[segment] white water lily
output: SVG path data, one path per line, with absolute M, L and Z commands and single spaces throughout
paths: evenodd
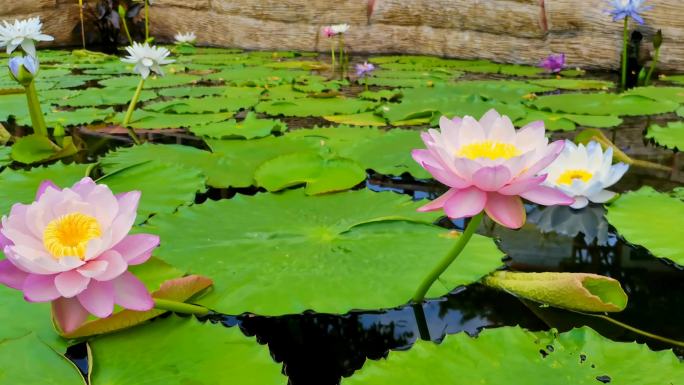
M 195 42 L 197 38 L 195 33 L 194 32 L 182 33 L 178 32 L 174 37 L 177 44 L 179 44 L 186 43 L 191 44 Z
M 340 34 L 344 34 L 345 33 L 350 29 L 350 25 L 348 24 L 339 24 L 335 25 L 332 25 L 331 27 L 331 31 L 332 31 L 334 35 Z
M 147 43 L 141 44 L 137 43 L 133 43 L 133 45 L 125 48 L 130 56 L 121 59 L 123 62 L 135 64 L 134 71 L 140 74 L 145 80 L 149 75 L 151 71 L 163 76 L 161 65 L 172 63 L 176 60 L 167 59 L 170 53 L 168 49 L 161 47 L 151 46 Z
M 23 20 L 16 20 L 11 24 L 4 20 L 0 26 L 0 47 L 7 47 L 7 54 L 12 53 L 19 45 L 27 55 L 36 57 L 35 41 L 51 41 L 55 39 L 52 36 L 41 33 L 42 23 L 39 17 L 36 17 Z
M 570 207 L 577 209 L 587 206 L 589 202 L 598 203 L 605 203 L 614 197 L 617 193 L 605 189 L 618 182 L 628 169 L 629 165 L 622 163 L 612 164 L 613 151 L 610 147 L 604 152 L 599 143 L 592 141 L 585 146 L 581 144 L 577 145 L 567 140 L 564 149 L 555 161 L 544 171 L 548 176 L 544 183 L 547 186 L 556 188 L 573 197 L 575 201 Z

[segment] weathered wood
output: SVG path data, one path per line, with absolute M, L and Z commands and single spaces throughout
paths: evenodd
M 353 52 L 374 54 L 395 53 L 427 54 L 464 58 L 483 58 L 506 62 L 535 64 L 550 53 L 566 53 L 569 65 L 585 68 L 618 68 L 620 60 L 622 26 L 621 22 L 613 22 L 607 13 L 608 3 L 602 0 L 432 0 L 157 0 L 152 8 L 152 33 L 162 42 L 172 40 L 177 31 L 195 31 L 200 44 L 268 50 L 314 50 L 328 52 L 331 41 L 320 35 L 323 25 L 335 23 L 350 23 L 351 29 L 346 36 L 347 47 Z M 672 70 L 684 68 L 684 0 L 648 0 L 655 7 L 644 14 L 646 25 L 630 24 L 645 35 L 642 51 L 649 53 L 651 37 L 657 29 L 662 29 L 665 37 L 661 57 L 661 68 Z M 71 32 L 78 21 L 77 0 L 36 0 L 32 2 L 0 0 L 0 21 L 41 15 L 47 33 L 55 36 L 55 45 L 77 45 L 79 37 Z

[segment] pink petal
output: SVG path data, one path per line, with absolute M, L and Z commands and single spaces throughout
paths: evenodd
M 485 210 L 488 216 L 496 222 L 503 226 L 513 229 L 518 229 L 524 225 L 526 217 L 526 213 L 521 199 L 517 196 L 502 195 L 497 193 L 489 193 L 487 199 Z
M 6 247 L 5 246 L 13 245 L 13 242 L 5 236 L 2 232 L 2 227 L 0 224 L 0 250 L 2 250 Z
M 534 176 L 538 173 L 543 170 L 553 162 L 558 156 L 566 143 L 562 140 L 557 141 L 553 142 L 548 146 L 545 154 L 542 158 L 532 165 L 529 166 L 525 172 L 520 175 L 521 178 L 529 177 Z
M 441 167 L 439 161 L 435 159 L 431 153 L 427 150 L 418 149 L 412 151 L 413 158 L 437 180 L 442 183 L 450 187 L 461 188 L 468 187 L 470 184 L 455 174 Z
M 54 283 L 55 275 L 50 275 L 28 274 L 24 282 L 22 289 L 24 293 L 24 297 L 27 301 L 34 302 L 44 302 L 53 300 L 61 296 Z
M 517 179 L 512 183 L 498 190 L 498 193 L 505 195 L 519 195 L 523 192 L 536 187 L 546 180 L 548 174 L 540 175 L 528 178 L 521 178 Z
M 19 269 L 8 259 L 0 260 L 0 284 L 3 284 L 13 289 L 22 290 L 23 285 L 25 280 L 28 275 L 29 274 Z
M 86 199 L 86 198 L 98 185 L 89 177 L 84 177 L 70 188 L 79 195 L 82 199 Z
M 117 304 L 127 309 L 139 311 L 146 311 L 152 309 L 154 306 L 154 302 L 150 294 L 142 282 L 130 272 L 126 272 L 113 281 L 114 289 L 114 299 Z
M 71 298 L 82 292 L 87 288 L 91 278 L 85 277 L 75 270 L 65 272 L 61 273 L 56 276 L 54 281 L 55 285 L 61 296 L 68 298 Z
M 119 204 L 119 214 L 113 221 L 110 229 L 112 233 L 111 238 L 112 244 L 117 244 L 129 233 L 135 221 L 137 208 L 141 193 L 138 191 L 133 191 L 122 194 L 116 196 Z
M 59 191 L 61 191 L 61 189 L 50 180 L 44 180 L 39 186 L 35 198 L 36 201 L 40 199 L 44 192 L 49 188 Z
M 108 250 L 101 255 L 96 259 L 99 261 L 103 261 L 107 262 L 106 270 L 100 274 L 94 277 L 95 280 L 100 281 L 109 281 L 119 276 L 124 273 L 128 269 L 128 265 L 122 257 L 120 253 L 114 250 Z
M 85 277 L 92 278 L 101 274 L 107 269 L 108 262 L 103 260 L 92 260 L 77 269 L 78 273 L 79 273 Z
M 474 187 L 470 187 L 470 188 L 459 190 L 452 195 L 444 205 L 444 210 L 446 215 L 451 218 L 457 218 L 470 217 L 480 213 L 483 209 L 487 200 L 487 194 L 484 192 Z
M 420 207 L 417 211 L 422 212 L 432 211 L 439 210 L 443 208 L 445 202 L 453 196 L 459 189 L 451 189 L 447 191 L 447 192 L 425 205 Z
M 112 314 L 114 306 L 114 291 L 112 282 L 110 281 L 101 282 L 93 280 L 90 284 L 87 289 L 80 293 L 77 297 L 81 305 L 90 313 L 100 318 L 106 318 Z
M 111 249 L 118 251 L 126 262 L 130 265 L 137 265 L 146 262 L 150 257 L 154 249 L 159 245 L 160 241 L 159 236 L 148 234 L 136 234 L 132 235 L 128 235 L 120 242 Z
M 472 179 L 475 186 L 484 191 L 497 191 L 509 182 L 511 178 L 511 174 L 506 166 L 501 165 L 494 167 L 483 167 L 475 172 Z
M 491 109 L 485 113 L 480 119 L 479 121 L 480 125 L 486 129 L 490 128 L 489 127 L 493 126 L 496 121 L 501 118 L 501 116 L 495 109 Z
M 538 186 L 520 194 L 521 197 L 527 200 L 538 204 L 547 206 L 556 205 L 569 205 L 574 203 L 574 199 L 568 196 L 562 192 L 553 188 L 545 186 Z
M 87 310 L 82 306 L 76 298 L 59 298 L 51 302 L 53 317 L 61 330 L 66 333 L 70 333 L 82 325 L 86 321 L 89 314 Z

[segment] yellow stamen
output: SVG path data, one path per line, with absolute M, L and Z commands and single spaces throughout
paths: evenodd
M 457 154 L 459 156 L 465 157 L 473 160 L 479 158 L 500 159 L 498 158 L 508 159 L 520 155 L 521 151 L 513 144 L 490 141 L 483 141 L 469 144 L 460 148 Z
M 101 228 L 97 220 L 91 216 L 79 213 L 71 213 L 60 217 L 50 222 L 46 227 L 43 234 L 43 242 L 46 249 L 52 256 L 58 259 L 67 256 L 75 256 L 81 259 L 85 259 L 86 248 L 88 241 L 101 236 Z
M 585 170 L 579 169 L 572 169 L 566 171 L 558 177 L 556 183 L 560 184 L 571 185 L 575 179 L 579 179 L 585 182 L 589 181 L 593 175 L 589 172 Z

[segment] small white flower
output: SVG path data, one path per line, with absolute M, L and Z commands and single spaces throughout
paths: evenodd
M 149 75 L 151 71 L 163 76 L 163 72 L 160 66 L 174 62 L 174 60 L 166 59 L 170 52 L 165 48 L 161 47 L 151 46 L 147 43 L 141 44 L 137 43 L 133 43 L 133 45 L 125 48 L 130 56 L 121 59 L 123 62 L 135 64 L 134 71 L 140 74 L 145 80 Z
M 174 37 L 177 44 L 186 43 L 187 43 L 191 44 L 195 42 L 197 38 L 194 32 L 182 33 L 178 32 Z
M 0 26 L 0 47 L 6 46 L 8 54 L 12 53 L 19 45 L 27 55 L 35 57 L 36 53 L 35 46 L 35 41 L 51 41 L 55 39 L 51 36 L 41 33 L 42 25 L 39 17 L 35 17 L 30 19 L 20 20 L 15 20 L 13 25 L 4 20 Z
M 542 172 L 548 174 L 545 185 L 556 188 L 573 197 L 575 201 L 570 207 L 577 209 L 585 207 L 590 201 L 594 203 L 605 203 L 617 194 L 604 189 L 618 182 L 628 169 L 629 165 L 622 163 L 612 164 L 613 153 L 612 148 L 608 148 L 604 153 L 600 145 L 592 140 L 586 147 L 582 144 L 578 146 L 570 141 L 566 141 L 566 145 L 557 159 Z
M 338 24 L 336 25 L 332 25 L 331 28 L 332 32 L 336 35 L 339 34 L 343 34 L 347 32 L 350 28 L 350 25 L 348 24 Z

